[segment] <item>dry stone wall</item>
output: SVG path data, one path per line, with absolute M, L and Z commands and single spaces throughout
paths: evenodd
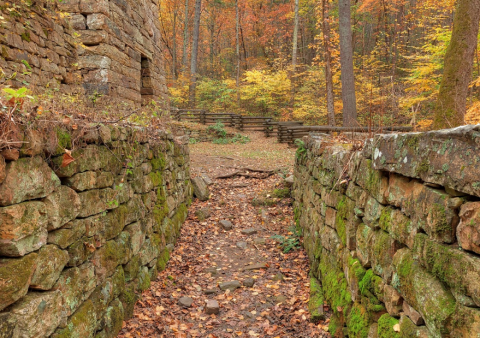
M 189 177 L 189 162 L 188 141 L 162 132 L 148 132 L 144 129 L 92 125 L 72 131 L 57 128 L 53 133 L 56 141 L 51 143 L 52 135 L 40 135 L 31 130 L 26 132 L 29 136 L 16 160 L 7 160 L 0 154 L 0 337 L 115 337 L 122 327 L 122 321 L 132 316 L 134 304 L 142 291 L 146 290 L 159 271 L 164 269 L 183 222 L 187 215 L 187 207 L 191 203 L 192 189 Z M 72 149 L 71 158 L 65 154 L 65 148 Z
M 311 261 L 312 277 L 320 282 L 320 294 L 333 309 L 329 329 L 337 337 L 480 337 L 480 178 L 479 165 L 480 126 L 466 126 L 450 130 L 393 135 L 378 135 L 359 152 L 351 144 L 332 144 L 326 138 L 310 136 L 297 154 L 294 189 L 296 224 L 304 231 L 304 244 Z
M 60 1 L 44 0 L 31 1 L 15 0 L 13 1 L 0 1 L 0 13 L 3 18 L 0 22 L 0 45 L 1 49 L 0 66 L 5 74 L 5 83 L 14 87 L 27 86 L 37 91 L 47 88 L 58 88 L 63 92 L 79 92 L 95 97 L 103 96 L 116 99 L 136 105 L 154 100 L 167 104 L 167 93 L 159 21 L 159 0 L 64 0 Z

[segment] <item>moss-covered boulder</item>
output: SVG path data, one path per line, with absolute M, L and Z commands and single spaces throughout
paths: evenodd
M 47 224 L 48 220 L 44 202 L 33 201 L 31 202 L 26 202 L 6 207 L 0 208 L 0 255 L 12 257 L 16 257 L 23 256 L 28 253 L 37 250 L 47 242 Z
M 95 288 L 97 281 L 95 275 L 95 267 L 90 263 L 86 263 L 80 266 L 64 270 L 61 274 L 56 284 L 54 285 L 53 290 L 59 290 L 64 300 L 64 307 L 68 316 L 75 312 L 84 301 L 88 298 Z
M 95 334 L 97 321 L 96 314 L 94 310 L 94 306 L 92 300 L 86 300 L 80 307 L 68 320 L 65 328 L 60 328 L 55 331 L 55 333 L 50 337 L 55 338 L 78 338 L 91 337 Z
M 120 298 L 119 298 L 123 305 L 124 311 L 124 316 L 125 320 L 127 320 L 133 317 L 134 307 L 136 302 L 139 298 L 139 297 L 136 293 L 136 292 L 138 285 L 136 282 L 131 282 L 127 284 L 126 283 L 124 292 L 120 295 Z
M 64 308 L 64 303 L 60 291 L 51 291 L 49 292 L 30 292 L 24 297 L 9 308 L 9 312 L 17 316 L 17 325 L 20 337 L 47 337 L 51 335 L 60 324 L 60 323 L 66 319 L 66 312 Z
M 140 292 L 142 292 L 146 290 L 150 287 L 151 282 L 148 267 L 144 266 L 145 267 L 141 267 L 139 271 L 138 278 L 137 290 Z
M 436 337 L 439 335 L 432 335 L 426 326 L 418 326 L 413 323 L 407 316 L 403 315 L 402 315 L 399 322 L 400 328 L 400 333 L 402 338 L 408 338 L 412 337 L 417 338 L 427 338 Z M 384 336 L 387 337 L 389 336 Z
M 69 260 L 69 256 L 67 252 L 60 249 L 54 245 L 47 245 L 38 250 L 37 261 L 37 267 L 31 281 L 30 288 L 40 290 L 49 290 L 52 288 L 59 277 L 66 264 Z
M 399 321 L 399 320 L 393 317 L 392 317 L 388 314 L 384 314 L 380 318 L 379 317 L 377 330 L 378 338 L 400 338 L 403 336 L 398 332 L 400 328 Z M 396 327 L 397 331 L 393 328 Z
M 348 330 L 348 337 L 357 338 L 367 338 L 371 324 L 371 320 L 368 312 L 366 308 L 359 303 L 355 303 L 352 308 L 348 314 L 346 323 Z
M 6 177 L 4 181 L 0 186 L 0 206 L 5 206 L 20 203 L 27 200 L 42 198 L 50 194 L 60 185 L 60 181 L 58 177 L 40 156 L 36 156 L 31 158 L 22 158 L 16 161 L 9 162 L 6 167 Z
M 67 187 L 62 185 L 55 190 L 55 191 L 42 200 L 45 204 L 48 220 L 47 230 L 51 231 L 61 227 L 70 221 L 76 218 L 80 211 L 81 206 L 81 202 L 79 197 L 75 191 Z
M 0 280 L 3 281 L 0 285 L 0 311 L 4 309 L 11 304 L 12 304 L 27 294 L 30 283 L 37 266 L 37 254 L 33 253 L 18 259 L 0 259 Z

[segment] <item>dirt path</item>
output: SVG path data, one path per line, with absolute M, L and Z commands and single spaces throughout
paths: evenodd
M 288 242 L 294 244 L 297 238 L 290 230 L 293 224 L 291 201 L 288 197 L 276 198 L 275 194 L 280 196 L 284 187 L 280 174 L 263 180 L 241 178 L 217 179 L 211 187 L 211 199 L 206 202 L 194 201 L 166 270 L 161 273 L 136 306 L 134 317 L 126 323 L 119 337 L 330 337 L 324 330 L 328 324 L 328 319 L 316 325 L 309 321 L 308 304 L 309 294 L 308 259 L 302 249 L 293 250 L 285 254 L 279 244 L 280 239 L 290 238 Z M 231 172 L 240 167 L 252 166 L 266 169 L 283 168 L 285 174 L 292 170 L 294 150 L 266 139 L 257 134 L 251 133 L 252 142 L 244 145 L 217 145 L 206 143 L 191 145 L 192 175 L 206 174 L 212 177 Z M 219 314 L 207 314 L 207 301 L 218 301 Z M 218 223 L 223 220 L 229 221 L 234 227 L 227 231 Z M 204 220 L 198 210 L 211 214 Z M 276 234 L 278 239 L 271 239 Z

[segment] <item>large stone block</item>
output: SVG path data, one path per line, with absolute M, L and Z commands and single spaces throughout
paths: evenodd
M 49 337 L 61 323 L 66 320 L 67 313 L 64 308 L 64 301 L 60 291 L 51 291 L 49 292 L 30 292 L 19 301 L 9 308 L 10 312 L 18 317 L 17 324 L 20 337 Z
M 472 299 L 476 306 L 480 307 L 480 260 L 479 258 L 450 246 L 443 245 L 430 240 L 425 234 L 418 234 L 415 239 L 414 256 L 426 270 L 447 285 L 459 295 L 464 294 Z
M 124 260 L 127 255 L 127 248 L 119 241 L 110 240 L 105 243 L 105 245 L 98 249 L 94 254 L 92 258 L 92 262 L 95 267 L 95 273 L 99 281 L 103 281 L 114 273 L 116 269 Z
M 50 290 L 58 279 L 63 269 L 69 260 L 69 256 L 67 252 L 60 250 L 56 245 L 47 245 L 38 250 L 37 263 L 37 267 L 31 281 L 30 288 L 40 290 Z
M 0 259 L 0 281 L 3 281 L 0 284 L 0 311 L 12 304 L 27 294 L 30 283 L 37 266 L 37 254 L 33 253 L 19 259 Z
M 395 274 L 392 284 L 400 293 L 404 299 L 422 315 L 429 330 L 433 337 L 441 337 L 442 333 L 446 331 L 449 318 L 455 311 L 456 303 L 452 294 L 445 286 L 442 282 L 426 271 L 414 260 L 411 251 L 407 249 L 401 249 L 395 255 L 393 264 L 395 268 Z
M 385 204 L 386 200 L 385 196 L 388 188 L 388 176 L 380 171 L 375 169 L 371 160 L 367 159 L 362 159 L 357 171 L 356 178 L 356 183 L 371 194 L 379 203 Z
M 64 308 L 69 316 L 77 310 L 80 306 L 90 295 L 93 291 L 97 283 L 94 266 L 90 263 L 85 263 L 83 265 L 64 270 L 61 274 L 56 284 L 54 285 L 53 290 L 59 290 L 61 293 L 64 300 Z
M 0 255 L 14 257 L 23 256 L 28 253 L 37 250 L 46 243 L 47 237 L 47 216 L 44 202 L 32 201 L 1 208 L 0 209 Z
M 47 243 L 56 245 L 62 249 L 65 249 L 74 243 L 82 237 L 86 232 L 87 226 L 90 222 L 86 219 L 77 219 L 70 222 L 65 225 L 60 229 L 55 230 L 48 233 Z
M 60 338 L 69 337 L 74 338 L 93 337 L 95 334 L 97 321 L 96 314 L 94 310 L 94 306 L 91 300 L 88 300 L 83 303 L 75 313 L 68 319 L 66 327 L 57 329 L 55 333 L 50 337 L 55 338 Z
M 451 129 L 419 133 L 414 133 L 387 135 L 377 135 L 374 141 L 373 160 L 375 169 L 385 170 L 414 178 L 419 178 L 426 182 L 436 183 L 464 193 L 480 196 L 480 183 L 478 179 L 479 175 L 476 164 L 480 162 L 480 154 L 478 149 L 480 126 L 469 125 Z
M 61 227 L 71 220 L 75 219 L 80 212 L 81 202 L 77 193 L 73 190 L 65 186 L 60 186 L 54 192 L 42 200 L 44 201 L 48 218 L 48 223 L 47 228 L 49 231 L 57 229 Z
M 194 195 L 201 201 L 205 201 L 209 199 L 210 193 L 208 186 L 207 186 L 202 178 L 198 176 L 192 179 L 192 183 L 194 191 Z
M 31 158 L 22 158 L 16 161 L 9 162 L 6 167 L 6 177 L 4 181 L 0 186 L 0 206 L 5 206 L 20 203 L 27 200 L 42 198 L 54 191 L 60 185 L 60 181 L 57 176 L 47 164 L 39 155 Z

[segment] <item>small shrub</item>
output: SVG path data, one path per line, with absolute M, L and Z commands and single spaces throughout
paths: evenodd
M 288 188 L 284 188 L 282 189 L 275 189 L 272 194 L 274 197 L 279 198 L 281 199 L 290 197 L 290 189 Z
M 227 134 L 226 130 L 225 129 L 224 130 L 225 126 L 221 121 L 217 121 L 215 125 L 212 125 L 207 128 L 207 132 L 214 134 L 218 137 L 221 138 L 225 138 Z
M 280 245 L 283 250 L 284 254 L 285 253 L 299 249 L 301 246 L 300 238 L 302 234 L 301 230 L 300 230 L 295 227 L 290 227 L 290 231 L 288 236 L 276 235 L 271 236 L 271 238 L 277 241 Z
M 195 144 L 199 142 L 198 140 L 194 138 L 190 138 L 189 140 L 189 144 Z

